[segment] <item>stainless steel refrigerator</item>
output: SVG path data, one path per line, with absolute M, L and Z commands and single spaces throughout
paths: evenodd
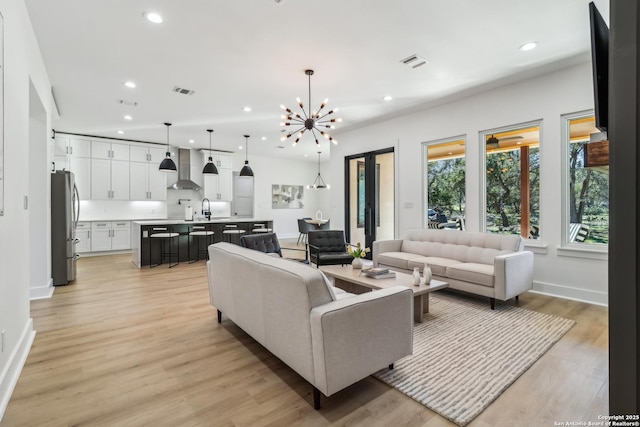
M 80 204 L 77 186 L 76 188 L 73 172 L 59 170 L 51 173 L 51 241 L 52 277 L 54 286 L 65 285 L 76 279 L 76 261 L 79 256 L 76 252 L 76 245 L 77 241 L 75 231 L 79 216 Z

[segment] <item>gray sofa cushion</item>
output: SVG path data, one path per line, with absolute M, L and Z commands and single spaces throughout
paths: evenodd
M 460 263 L 447 267 L 446 275 L 447 277 L 473 283 L 490 287 L 494 286 L 495 279 L 494 272 L 494 266 L 485 264 L 473 263 Z
M 417 267 L 422 271 L 425 264 L 428 264 L 433 274 L 441 276 L 446 276 L 446 270 L 448 266 L 460 264 L 460 261 L 445 258 L 433 257 L 422 257 L 419 263 L 416 259 L 409 262 L 410 269 Z

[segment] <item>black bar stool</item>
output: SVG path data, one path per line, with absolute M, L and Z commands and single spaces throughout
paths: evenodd
M 208 259 L 208 246 L 214 243 L 214 232 L 209 229 L 208 226 L 198 225 L 193 225 L 188 234 L 188 248 L 189 264 L 198 261 L 201 253 L 205 253 L 205 259 Z M 192 259 L 191 252 L 192 241 L 195 241 L 196 244 L 195 259 Z M 205 241 L 205 245 L 204 249 L 201 249 L 201 241 Z
M 252 233 L 270 233 L 273 231 L 272 228 L 270 228 L 266 227 L 266 224 L 254 224 L 254 228 L 252 229 Z
M 240 236 L 247 232 L 243 229 L 239 229 L 236 224 L 226 224 L 223 233 L 223 241 L 240 245 Z
M 150 268 L 152 268 L 162 264 L 165 259 L 168 259 L 169 263 L 169 269 L 179 264 L 179 238 L 180 234 L 177 232 L 172 232 L 166 227 L 153 227 L 149 232 L 149 256 Z M 160 262 L 157 264 L 152 264 L 153 257 L 152 256 L 152 241 L 155 239 L 160 240 Z M 176 261 L 173 265 L 171 262 L 174 257 Z M 173 247 L 175 241 L 175 252 Z M 168 251 L 165 249 L 168 245 Z

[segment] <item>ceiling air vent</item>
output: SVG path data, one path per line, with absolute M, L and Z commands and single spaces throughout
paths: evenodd
M 412 68 L 417 68 L 428 63 L 428 61 L 422 57 L 416 54 L 415 54 L 401 60 L 400 62 Z
M 195 93 L 196 92 L 188 89 L 182 88 L 175 86 L 172 91 L 177 93 L 187 95 L 191 95 Z
M 123 105 L 128 106 L 132 106 L 134 107 L 138 105 L 138 103 L 134 101 L 130 101 L 122 99 L 117 99 L 117 103 Z

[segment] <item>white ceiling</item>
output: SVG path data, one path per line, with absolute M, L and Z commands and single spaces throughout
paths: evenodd
M 340 141 L 340 131 L 420 108 L 447 97 L 555 67 L 588 57 L 590 42 L 587 0 L 324 0 L 320 1 L 302 0 L 182 0 L 25 0 L 52 84 L 60 115 L 53 123 L 57 131 L 166 143 L 165 121 L 171 122 L 171 144 L 194 148 L 208 147 L 207 128 L 214 128 L 213 148 L 235 151 L 244 144 L 244 134 L 250 134 L 250 155 L 286 156 L 317 161 L 317 147 L 307 133 L 295 149 L 290 141 L 281 142 L 280 103 L 299 111 L 294 99 L 299 96 L 307 105 L 308 81 L 304 69 L 315 69 L 311 82 L 312 106 L 315 110 L 326 96 L 330 107 L 340 107 L 339 115 L 343 120 L 332 133 Z M 415 53 L 431 62 L 414 70 L 399 61 Z M 165 18 L 164 24 L 152 24 L 143 18 L 144 11 L 157 11 Z M 517 47 L 528 41 L 538 41 L 538 49 L 522 53 Z M 608 23 L 608 0 L 595 1 Z M 196 91 L 190 97 L 172 92 L 175 86 Z M 117 104 L 118 98 L 138 103 L 136 107 Z M 323 138 L 320 150 L 328 156 L 329 144 Z M 122 83 L 132 79 L 138 88 L 128 89 Z M 382 101 L 384 95 L 394 96 L 391 102 Z M 130 122 L 123 119 L 125 113 L 134 116 Z M 242 110 L 244 105 L 253 108 L 249 114 Z

